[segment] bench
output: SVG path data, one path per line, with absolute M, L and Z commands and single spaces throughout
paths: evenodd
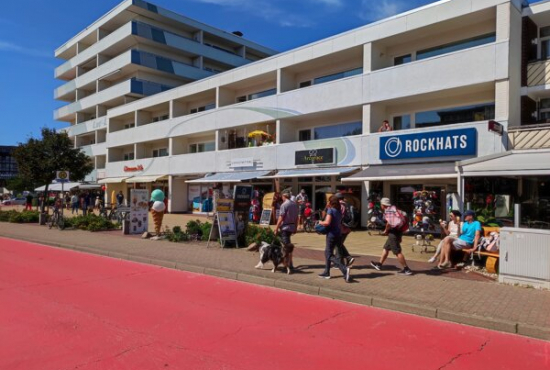
M 487 257 L 485 264 L 485 267 L 488 273 L 497 273 L 498 271 L 498 265 L 499 253 L 497 252 L 481 251 L 477 251 L 473 253 L 473 255 L 477 255 L 480 259 L 482 255 L 483 256 Z

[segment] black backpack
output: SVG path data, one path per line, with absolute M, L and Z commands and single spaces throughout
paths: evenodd
M 345 209 L 344 214 L 343 214 L 341 223 L 345 226 L 349 227 L 350 228 L 354 228 L 357 226 L 358 214 L 358 213 L 354 206 L 347 203 L 345 205 Z

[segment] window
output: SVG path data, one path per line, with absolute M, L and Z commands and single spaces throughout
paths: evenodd
M 130 153 L 125 153 L 124 156 L 124 160 L 126 161 L 130 160 L 134 160 L 134 152 L 128 152 Z
M 324 83 L 353 76 L 358 75 L 363 73 L 363 67 L 333 74 L 325 76 L 315 78 L 313 81 L 313 84 L 317 84 Z
M 275 95 L 277 91 L 276 88 L 272 88 L 274 89 L 269 89 L 264 91 L 253 93 L 246 96 L 241 96 L 236 98 L 236 102 L 239 103 L 264 97 Z
M 405 55 L 397 57 L 394 58 L 394 64 L 395 66 L 400 65 L 407 63 L 409 63 L 412 61 L 412 57 L 411 54 L 406 54 L 408 55 Z
M 190 109 L 190 114 L 194 114 L 196 113 L 205 111 L 210 110 L 215 108 L 215 103 L 211 103 L 204 106 L 199 107 Z
M 393 130 L 401 130 L 410 129 L 411 127 L 411 116 L 409 115 L 403 115 L 401 116 L 397 116 L 393 117 Z
M 458 107 L 422 112 L 415 113 L 415 127 L 428 127 L 442 125 L 489 120 L 494 119 L 495 109 L 495 103 L 484 104 Z
M 544 27 L 540 28 L 541 50 L 541 59 L 550 59 L 550 27 Z
M 496 34 L 494 33 L 484 35 L 443 45 L 422 50 L 417 52 L 416 60 L 420 60 L 432 57 L 449 53 L 491 43 L 496 41 Z
M 168 156 L 168 149 L 166 148 L 160 148 L 162 149 L 157 149 L 153 150 L 152 156 L 155 158 L 158 157 L 163 157 Z
M 307 141 L 311 140 L 311 129 L 306 129 L 308 130 L 300 130 L 299 133 L 299 141 Z
M 189 147 L 189 152 L 192 153 L 197 153 L 215 151 L 215 142 L 206 142 L 208 143 L 203 143 L 191 144 Z
M 124 129 L 129 129 L 134 127 L 134 123 L 129 123 L 124 125 Z
M 539 112 L 540 120 L 545 121 L 545 122 L 549 120 L 550 120 L 550 99 L 541 99 L 539 103 Z
M 315 140 L 324 139 L 328 139 L 336 137 L 359 135 L 363 134 L 363 122 L 350 122 L 336 125 L 319 127 L 314 128 L 313 131 L 314 132 L 313 136 Z
M 313 81 L 310 80 L 306 81 L 300 82 L 299 87 L 300 88 L 308 87 L 312 85 L 312 82 Z
M 164 115 L 153 117 L 152 121 L 153 123 L 156 122 L 167 120 L 169 117 L 169 115 L 167 114 L 165 115 Z

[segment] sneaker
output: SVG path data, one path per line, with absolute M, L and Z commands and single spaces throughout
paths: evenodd
M 410 269 L 410 268 L 407 267 L 397 272 L 397 274 L 401 275 L 405 275 L 409 276 L 414 274 L 413 273 Z
M 372 261 L 371 262 L 371 266 L 377 270 L 380 271 L 382 266 L 382 264 L 378 262 Z
M 350 283 L 351 282 L 350 269 L 348 266 L 346 270 L 345 279 L 346 283 Z
M 465 262 L 459 262 L 461 263 L 457 263 L 456 266 L 458 268 L 463 268 L 465 266 Z
M 351 267 L 353 264 L 355 260 L 355 258 L 351 257 L 350 256 L 347 260 L 347 267 Z
M 328 279 L 332 278 L 330 276 L 330 274 L 327 274 L 323 273 L 321 274 L 319 274 L 318 277 L 324 279 Z
M 434 263 L 436 261 L 437 257 L 434 256 L 432 257 L 427 261 L 430 263 Z

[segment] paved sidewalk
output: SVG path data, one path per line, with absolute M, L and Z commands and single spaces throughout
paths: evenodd
M 417 274 L 409 277 L 396 275 L 397 265 L 396 260 L 389 260 L 385 270 L 378 272 L 368 265 L 369 257 L 360 257 L 351 272 L 355 282 L 347 285 L 335 269 L 331 280 L 322 280 L 317 277 L 323 267 L 322 258 L 319 251 L 297 248 L 295 262 L 299 269 L 295 274 L 289 276 L 280 272 L 274 274 L 269 270 L 257 270 L 253 268 L 258 259 L 258 253 L 214 247 L 206 248 L 206 243 L 171 243 L 164 241 L 153 241 L 121 235 L 119 231 L 115 232 L 93 233 L 69 230 L 61 231 L 35 225 L 21 225 L 0 223 L 0 236 L 30 241 L 88 252 L 207 274 L 258 284 L 266 285 L 368 305 L 461 323 L 550 340 L 550 292 L 499 284 L 485 279 L 472 280 L 463 272 L 442 273 L 431 270 L 431 265 L 422 262 L 410 263 Z

